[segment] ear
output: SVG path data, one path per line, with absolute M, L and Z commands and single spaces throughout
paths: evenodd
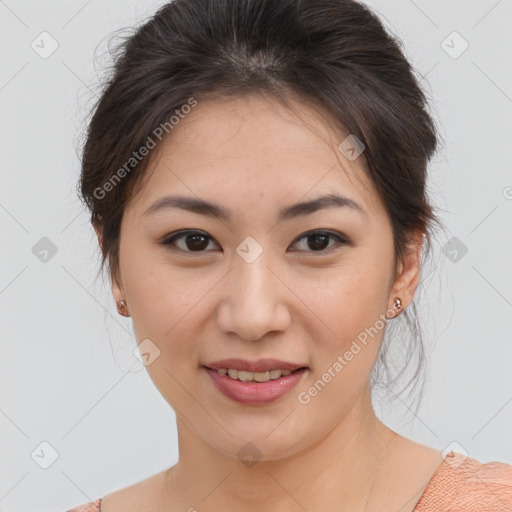
M 116 280 L 115 276 L 111 276 L 111 287 L 114 300 L 115 300 L 116 304 L 121 300 L 126 300 L 125 294 L 121 284 L 119 284 L 117 278 Z
M 410 241 L 407 245 L 405 253 L 403 257 L 403 261 L 400 262 L 397 276 L 393 284 L 389 300 L 389 309 L 394 310 L 394 297 L 400 297 L 402 304 L 402 310 L 406 308 L 413 300 L 417 288 L 419 283 L 419 278 L 421 267 L 421 259 L 424 236 L 422 231 L 415 231 L 410 236 Z
M 111 275 L 111 287 L 114 300 L 116 304 L 121 300 L 125 300 L 125 296 L 124 292 L 122 288 L 119 284 L 119 279 L 115 276 Z M 93 225 L 98 241 L 101 250 L 103 251 L 103 240 L 101 227 L 98 225 L 93 223 Z

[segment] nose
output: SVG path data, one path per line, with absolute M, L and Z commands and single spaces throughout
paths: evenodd
M 272 332 L 284 332 L 290 324 L 291 316 L 287 302 L 291 293 L 264 256 L 265 252 L 260 257 L 250 263 L 237 256 L 234 260 L 233 267 L 226 277 L 224 284 L 221 288 L 221 295 L 218 308 L 217 317 L 218 326 L 224 334 L 233 333 L 246 340 L 255 341 L 260 339 Z

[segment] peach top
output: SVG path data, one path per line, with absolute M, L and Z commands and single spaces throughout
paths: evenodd
M 413 512 L 512 512 L 512 465 L 500 462 L 491 462 L 483 464 L 477 460 L 455 452 L 450 452 L 439 466 L 426 486 Z M 101 512 L 101 502 L 103 498 L 99 498 L 92 502 L 81 505 L 65 512 Z

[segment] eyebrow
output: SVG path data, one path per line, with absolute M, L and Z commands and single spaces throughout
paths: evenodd
M 171 209 L 181 209 L 195 213 L 212 217 L 226 221 L 230 221 L 231 217 L 230 211 L 221 205 L 193 197 L 183 196 L 165 196 L 154 202 L 143 214 L 143 216 L 160 211 Z M 309 201 L 301 202 L 290 205 L 281 209 L 278 215 L 278 220 L 288 220 L 300 216 L 311 214 L 320 210 L 337 207 L 347 207 L 360 213 L 366 216 L 365 210 L 355 201 L 347 197 L 336 194 L 327 194 Z

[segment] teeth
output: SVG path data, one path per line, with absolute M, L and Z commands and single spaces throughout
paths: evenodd
M 270 380 L 274 380 L 279 378 L 282 376 L 287 376 L 293 372 L 289 370 L 271 370 L 263 372 L 252 372 L 244 371 L 233 369 L 218 369 L 217 372 L 222 375 L 226 376 L 226 375 L 233 379 L 238 380 L 245 382 L 255 381 L 258 382 L 266 382 Z
M 281 370 L 271 370 L 270 373 L 270 377 L 271 379 L 275 379 L 280 377 L 282 372 Z

